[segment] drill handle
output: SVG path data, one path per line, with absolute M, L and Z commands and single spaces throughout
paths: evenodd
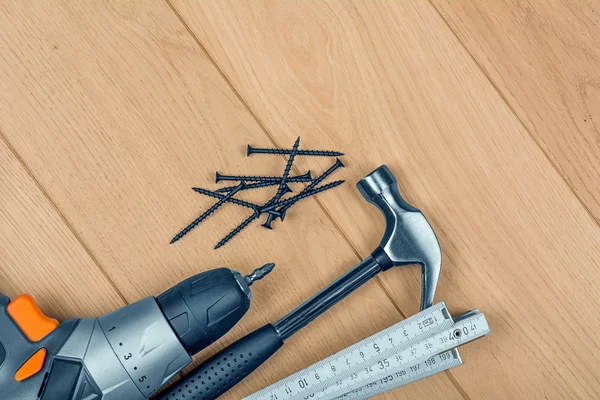
M 216 399 L 249 375 L 271 356 L 283 345 L 283 341 L 272 325 L 268 324 L 249 334 L 224 349 L 205 362 L 188 373 L 186 377 L 170 388 L 166 393 L 164 400 L 180 400 L 190 398 L 200 398 L 208 400 Z

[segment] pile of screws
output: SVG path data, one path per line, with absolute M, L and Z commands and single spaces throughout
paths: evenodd
M 321 150 L 299 150 L 300 137 L 298 138 L 291 149 L 261 148 L 247 147 L 247 156 L 254 154 L 289 155 L 285 168 L 281 176 L 244 176 L 216 174 L 216 182 L 240 182 L 236 185 L 224 187 L 214 191 L 201 188 L 193 188 L 197 193 L 218 199 L 218 201 L 179 233 L 171 240 L 171 244 L 179 240 L 225 203 L 229 203 L 248 208 L 252 210 L 252 214 L 242 222 L 217 243 L 215 249 L 222 247 L 248 225 L 263 214 L 267 214 L 266 219 L 262 226 L 268 229 L 272 229 L 272 223 L 277 218 L 284 220 L 286 213 L 292 206 L 301 200 L 338 186 L 345 181 L 340 180 L 318 186 L 322 182 L 337 169 L 344 166 L 338 157 L 344 154 L 340 152 Z M 309 171 L 301 175 L 289 176 L 294 160 L 296 156 L 336 157 L 335 163 L 317 178 L 313 179 Z M 264 204 L 257 204 L 234 197 L 239 191 L 268 187 L 277 186 L 276 194 Z M 302 182 L 310 183 L 296 195 L 283 199 L 284 195 L 293 192 L 288 183 L 300 183 Z

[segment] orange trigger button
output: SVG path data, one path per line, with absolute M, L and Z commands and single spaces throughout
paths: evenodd
M 44 315 L 30 295 L 24 294 L 19 296 L 10 302 L 7 307 L 7 311 L 13 320 L 19 327 L 25 336 L 31 341 L 36 342 L 41 340 L 59 326 L 59 322 Z
M 46 357 L 47 352 L 45 348 L 41 348 L 28 359 L 18 370 L 15 375 L 15 380 L 19 382 L 23 381 L 33 376 L 39 372 L 42 368 Z

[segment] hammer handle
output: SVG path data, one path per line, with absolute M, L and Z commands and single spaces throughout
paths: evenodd
M 209 400 L 215 399 L 223 394 L 249 375 L 278 350 L 284 343 L 272 325 L 268 324 L 245 336 L 224 349 L 196 368 L 188 373 L 186 377 L 170 388 L 162 399 L 169 400 L 204 399 Z
M 364 284 L 384 269 L 381 264 L 381 260 L 377 256 L 371 255 L 326 287 L 324 288 L 278 321 L 274 323 L 275 328 L 283 340 L 287 339 L 344 298 L 349 294 Z

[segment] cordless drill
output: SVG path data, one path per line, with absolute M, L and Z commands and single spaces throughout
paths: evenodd
M 214 269 L 186 279 L 157 297 L 149 297 L 98 318 L 76 319 L 59 322 L 44 315 L 29 295 L 22 295 L 12 300 L 0 294 L 0 400 L 146 400 L 192 361 L 191 356 L 208 346 L 230 330 L 249 309 L 251 297 L 250 285 L 270 272 L 275 265 L 270 262 L 247 276 L 226 268 Z

